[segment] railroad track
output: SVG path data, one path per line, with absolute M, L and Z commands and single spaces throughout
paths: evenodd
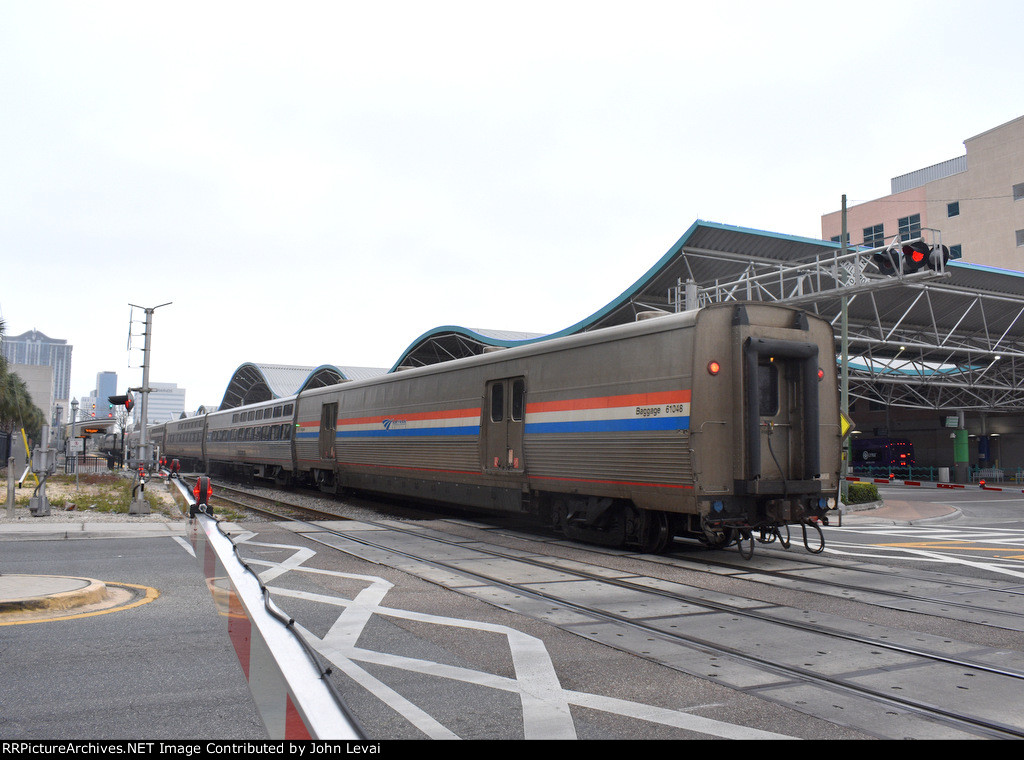
M 1020 725 L 988 717 L 975 711 L 933 704 L 926 696 L 906 696 L 878 686 L 868 685 L 854 677 L 824 673 L 812 663 L 781 662 L 777 656 L 761 654 L 737 640 L 695 635 L 679 629 L 669 630 L 655 622 L 643 621 L 593 605 L 583 604 L 559 594 L 542 591 L 534 585 L 512 583 L 495 572 L 478 572 L 444 560 L 444 546 L 465 548 L 464 538 L 447 540 L 432 533 L 429 542 L 440 548 L 435 553 L 423 550 L 414 553 L 399 549 L 390 541 L 381 541 L 348 532 L 337 532 L 321 527 L 324 531 L 371 549 L 382 550 L 485 582 L 527 598 L 540 599 L 591 618 L 643 633 L 662 642 L 699 652 L 701 657 L 724 658 L 773 675 L 778 680 L 804 683 L 846 699 L 867 700 L 886 712 L 907 712 L 972 735 L 996 738 L 1024 738 L 1024 722 Z M 672 602 L 692 612 L 729 615 L 735 627 L 762 626 L 769 642 L 775 637 L 804 636 L 818 642 L 819 652 L 832 651 L 836 646 L 874 651 L 880 661 L 889 655 L 900 659 L 900 668 L 908 672 L 921 667 L 954 668 L 960 679 L 984 681 L 987 688 L 1003 689 L 1009 694 L 1018 693 L 1024 684 L 1024 669 L 1000 666 L 897 641 L 884 635 L 870 636 L 825 624 L 781 617 L 773 607 L 754 609 L 742 601 L 732 603 L 701 589 L 682 591 L 667 585 L 658 589 L 643 581 L 608 577 L 608 571 L 576 563 L 570 568 L 564 560 L 501 550 L 498 546 L 473 545 L 479 556 L 559 573 L 567 577 L 642 597 L 658 603 Z M 351 519 L 337 512 L 221 486 L 219 497 L 275 520 L 309 521 Z M 407 533 L 423 540 L 423 531 L 404 528 L 392 522 L 385 524 L 358 518 L 394 533 Z M 316 537 L 306 533 L 307 539 L 317 541 Z M 760 649 L 772 651 L 771 645 Z

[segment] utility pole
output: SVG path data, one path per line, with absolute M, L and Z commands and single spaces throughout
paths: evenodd
M 151 347 L 153 312 L 157 309 L 170 304 L 170 302 L 153 307 L 145 307 L 129 304 L 134 307 L 143 309 L 146 316 L 144 337 L 143 360 L 143 372 L 142 387 L 136 390 L 141 393 L 140 420 L 140 441 L 138 455 L 139 463 L 147 469 L 151 461 L 150 446 L 147 439 L 148 413 L 149 378 Z M 151 510 L 140 488 L 137 498 L 133 499 L 129 507 L 129 514 L 149 514 Z
M 842 414 L 849 420 L 849 343 L 848 296 L 844 294 L 841 298 L 841 363 L 840 406 Z M 846 477 L 849 473 L 849 463 L 850 445 L 848 437 L 843 443 L 840 473 L 840 496 L 844 495 L 846 491 Z M 841 255 L 845 257 L 847 250 L 847 196 L 843 193 L 841 209 Z

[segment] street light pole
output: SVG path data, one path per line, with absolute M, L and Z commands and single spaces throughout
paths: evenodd
M 72 461 L 72 466 L 75 472 L 76 478 L 76 492 L 79 486 L 78 471 L 78 456 L 77 451 L 74 451 L 76 438 L 76 425 L 79 403 L 77 399 L 73 399 L 71 403 L 72 414 L 71 423 L 71 437 L 69 441 L 69 446 L 71 447 L 73 456 Z
M 135 308 L 141 308 L 145 311 L 146 317 L 145 338 L 143 352 L 143 376 L 141 392 L 142 397 L 140 411 L 140 431 L 139 460 L 141 465 L 148 469 L 151 460 L 149 444 L 147 438 L 148 414 L 149 376 L 153 314 L 156 309 L 170 304 L 170 302 L 154 307 L 143 307 L 132 304 Z M 148 514 L 152 511 L 145 499 L 141 497 L 132 501 L 129 508 L 129 514 Z

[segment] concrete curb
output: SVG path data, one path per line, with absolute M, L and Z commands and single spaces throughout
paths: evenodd
M 103 582 L 90 578 L 5 574 L 0 576 L 0 613 L 48 610 L 64 610 L 100 602 L 106 598 L 106 586 Z

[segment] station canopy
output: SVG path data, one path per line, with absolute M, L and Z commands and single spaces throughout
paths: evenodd
M 446 326 L 426 332 L 409 346 L 390 371 L 418 367 L 635 321 L 639 318 L 736 301 L 760 301 L 792 306 L 822 316 L 834 326 L 838 362 L 846 332 L 850 396 L 892 406 L 945 410 L 1024 411 L 1024 388 L 1019 388 L 1024 370 L 1024 273 L 950 260 L 936 272 L 928 268 L 914 273 L 886 275 L 876 265 L 878 249 L 839 249 L 838 244 L 697 220 L 667 252 L 619 297 L 582 321 L 550 335 Z M 222 409 L 294 394 L 302 389 L 369 377 L 386 370 L 323 365 L 314 369 L 245 363 L 235 371 L 222 403 Z M 892 251 L 908 241 L 890 240 Z
M 348 381 L 367 378 L 386 373 L 385 369 L 327 365 L 315 367 L 304 367 L 269 364 L 245 363 L 234 370 L 219 409 L 227 409 L 293 395 L 307 389 L 321 387 Z

